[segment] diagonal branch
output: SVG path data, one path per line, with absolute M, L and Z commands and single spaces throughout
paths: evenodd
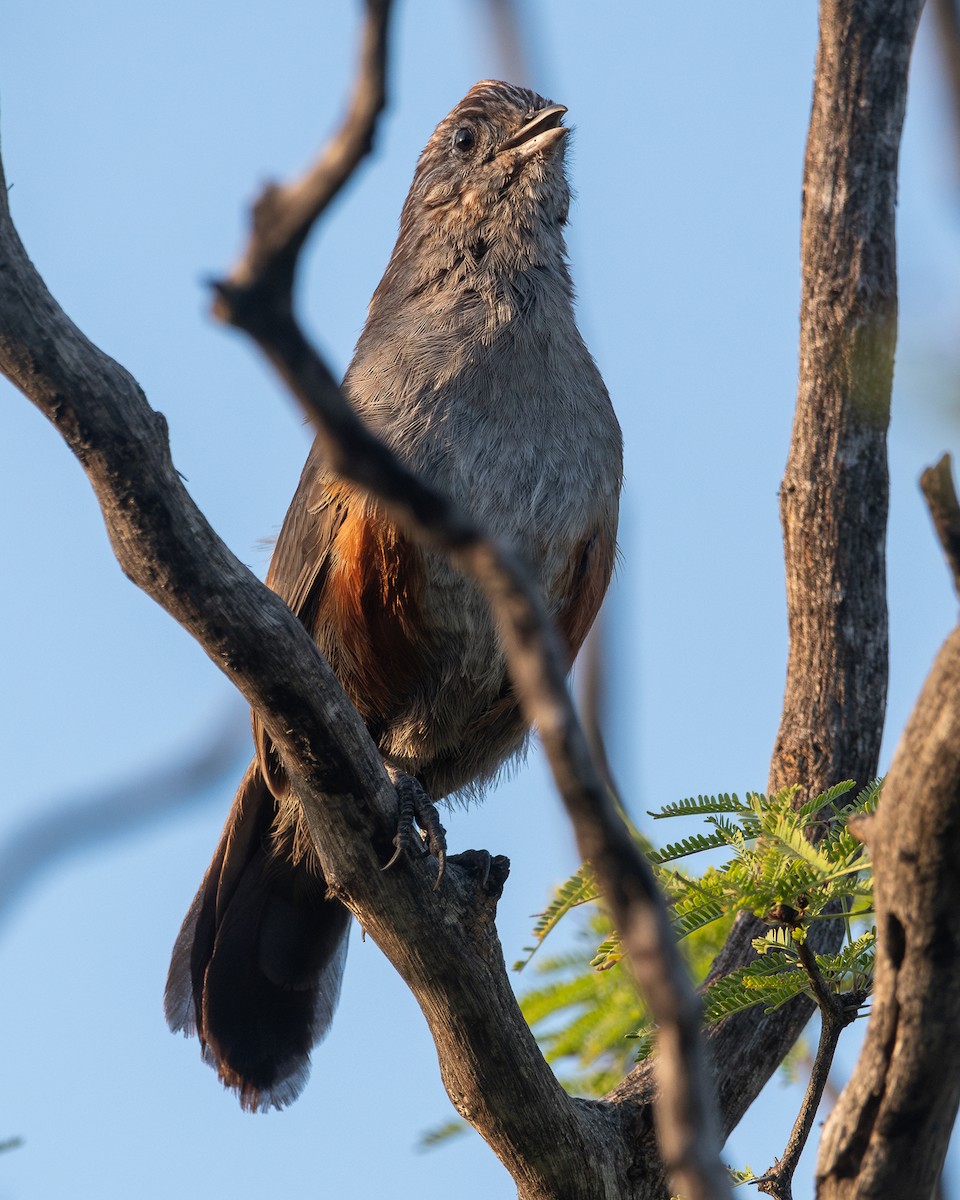
M 235 702 L 213 730 L 206 732 L 199 746 L 180 754 L 165 755 L 162 764 L 136 777 L 101 788 L 95 793 L 59 801 L 28 817 L 0 843 L 0 928 L 28 889 L 56 863 L 69 856 L 138 830 L 191 804 L 216 783 L 233 786 L 238 772 L 249 757 L 249 728 Z
M 817 1165 L 818 1198 L 837 1200 L 895 1196 L 900 1200 L 929 1200 L 939 1177 L 960 1101 L 960 1061 L 956 1053 L 956 1027 L 960 1004 L 960 946 L 956 917 L 960 902 L 960 877 L 956 871 L 960 842 L 960 628 L 956 628 L 939 651 L 896 750 L 876 815 L 857 823 L 873 859 L 878 942 L 873 1005 L 864 1043 L 852 1076 L 826 1124 Z M 938 532 L 960 523 L 960 507 L 941 496 L 946 522 L 937 521 Z M 953 570 L 955 547 L 946 536 L 943 549 Z
M 493 923 L 496 895 L 479 895 L 466 872 L 453 871 L 442 897 L 432 898 L 430 871 L 424 863 L 384 875 L 380 870 L 392 833 L 392 792 L 371 739 L 302 625 L 225 547 L 190 500 L 171 462 L 164 418 L 150 409 L 132 377 L 83 337 L 50 296 L 17 237 L 0 177 L 0 366 L 59 430 L 84 467 L 100 502 L 111 541 L 123 571 L 191 632 L 261 716 L 303 804 L 328 883 L 381 945 L 416 994 L 438 1043 L 445 1082 L 460 1111 L 469 1116 L 511 1170 L 524 1198 L 646 1196 L 659 1189 L 660 1167 L 648 1155 L 645 1113 L 568 1099 L 545 1064 L 512 996 Z M 689 1198 L 725 1195 L 712 1137 L 697 1025 L 698 1008 L 676 955 L 658 891 L 594 770 L 565 688 L 555 636 L 522 572 L 507 551 L 487 541 L 474 525 L 398 468 L 358 425 L 290 315 L 290 290 L 297 254 L 312 220 L 346 176 L 346 164 L 363 153 L 382 101 L 387 4 L 370 1 L 363 64 L 380 79 L 362 83 L 336 149 L 290 191 L 272 188 L 270 201 L 258 209 L 252 250 L 219 297 L 268 332 L 265 345 L 302 396 L 315 399 L 331 447 L 356 478 L 377 483 L 414 528 L 450 549 L 491 593 L 528 715 L 537 721 L 585 855 L 593 858 L 651 1006 L 663 1026 L 661 1146 L 678 1184 Z M 495 862 L 494 880 L 502 881 L 505 864 Z M 543 1154 L 544 1130 L 553 1150 Z M 272 292 L 277 307 L 262 306 Z
M 884 552 L 888 489 L 886 451 L 897 313 L 895 230 L 898 156 L 906 99 L 908 66 L 923 0 L 820 0 L 820 36 L 803 184 L 802 281 L 798 391 L 790 453 L 780 493 L 790 642 L 782 717 L 770 767 L 769 792 L 799 783 L 803 799 L 851 776 L 863 785 L 877 774 L 887 683 L 887 618 Z M 812 1016 L 813 1002 L 803 997 L 771 1015 L 756 1008 L 726 1019 L 710 1031 L 724 1133 L 735 1126 Z M 710 972 L 710 980 L 727 974 L 754 958 L 752 942 L 763 930 L 754 917 L 742 913 Z M 835 950 L 842 934 L 841 923 L 826 921 L 812 935 L 816 952 Z M 640 1068 L 613 1095 L 648 1096 L 649 1080 Z
M 315 221 L 348 181 L 361 161 L 372 149 L 377 119 L 386 105 L 386 70 L 391 0 L 366 0 L 360 59 L 350 103 L 341 127 L 329 140 L 321 156 L 301 178 L 287 185 L 268 185 L 254 207 L 252 235 L 244 258 L 235 269 L 234 275 L 237 282 L 258 278 L 267 270 L 278 272 L 278 285 L 289 291 L 300 251 Z
M 659 1028 L 659 1090 L 657 1127 L 664 1161 L 675 1189 L 691 1199 L 728 1194 L 728 1183 L 720 1164 L 699 1029 L 700 1005 L 678 952 L 655 876 L 618 813 L 595 765 L 567 689 L 561 642 L 521 562 L 504 546 L 496 543 L 450 502 L 400 464 L 386 446 L 364 428 L 337 387 L 329 370 L 296 323 L 290 292 L 293 271 L 284 269 L 301 245 L 306 232 L 285 214 L 284 190 L 271 187 L 258 202 L 250 246 L 230 278 L 217 284 L 216 315 L 250 335 L 312 418 L 329 466 L 353 483 L 366 487 L 413 536 L 443 549 L 485 592 L 497 621 L 511 675 L 527 719 L 537 728 L 574 830 L 581 856 L 592 863 L 624 945 L 630 966 Z M 329 192 L 323 168 L 325 153 L 296 190 L 299 210 L 320 215 Z M 309 810 L 308 826 L 318 829 Z
M 920 484 L 951 575 L 955 592 L 960 598 L 960 510 L 952 478 L 950 456 L 946 453 L 936 464 L 927 468 L 921 475 Z
M 932 7 L 937 29 L 937 36 L 942 56 L 942 62 L 948 93 L 948 103 L 951 110 L 951 118 L 953 126 L 955 151 L 960 148 L 960 5 L 957 0 L 934 0 Z
M 800 961 L 807 975 L 820 1012 L 821 1026 L 817 1049 L 803 1099 L 783 1155 L 757 1182 L 758 1191 L 771 1195 L 777 1200 L 792 1200 L 792 1181 L 815 1120 L 826 1087 L 840 1035 L 846 1027 L 856 1019 L 859 1007 L 865 997 L 863 993 L 838 994 L 830 991 L 817 964 L 815 955 L 806 939 L 798 947 Z

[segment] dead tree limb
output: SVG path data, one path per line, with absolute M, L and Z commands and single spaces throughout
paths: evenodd
M 957 0 L 934 0 L 932 7 L 936 25 L 937 35 L 947 90 L 953 128 L 955 152 L 960 152 L 960 5 Z
M 235 702 L 213 730 L 206 731 L 200 744 L 181 753 L 167 754 L 159 766 L 122 782 L 114 782 L 93 793 L 65 798 L 42 808 L 18 825 L 0 844 L 0 927 L 15 909 L 20 899 L 53 865 L 87 849 L 135 832 L 192 804 L 215 783 L 223 783 L 225 791 L 235 785 L 237 774 L 249 757 L 249 727 Z
M 790 642 L 782 716 L 767 783 L 771 792 L 795 783 L 811 796 L 848 777 L 863 785 L 877 775 L 886 704 L 888 652 L 885 550 L 888 492 L 886 437 L 889 420 L 897 315 L 895 219 L 899 152 L 911 52 L 923 0 L 821 0 L 819 46 L 803 187 L 801 329 L 798 395 L 790 452 L 781 490 Z M 774 1016 L 751 1012 L 722 1024 L 712 1040 L 720 1074 L 721 1104 L 731 1129 L 802 1030 L 812 1011 L 811 1001 L 800 1000 Z M 753 957 L 750 941 L 761 932 L 754 918 L 741 917 L 711 974 L 725 973 Z M 842 934 L 841 923 L 823 922 L 816 951 L 835 950 Z
M 665 1165 L 674 1188 L 690 1198 L 726 1195 L 730 1187 L 720 1164 L 700 1035 L 700 1005 L 675 945 L 662 894 L 651 869 L 618 813 L 590 752 L 567 689 L 561 643 L 522 564 L 507 548 L 492 541 L 467 516 L 409 471 L 356 418 L 317 351 L 304 336 L 293 311 L 291 292 L 293 265 L 305 235 L 302 225 L 287 213 L 288 205 L 316 219 L 332 194 L 324 164 L 330 158 L 326 151 L 293 190 L 270 186 L 257 203 L 250 242 L 238 267 L 217 286 L 216 315 L 249 334 L 311 417 L 331 468 L 352 482 L 367 488 L 412 536 L 440 547 L 484 590 L 499 626 L 512 679 L 528 720 L 538 731 L 583 858 L 592 862 L 634 974 L 659 1028 L 658 1134 Z M 306 819 L 319 844 L 323 836 L 311 803 Z M 376 56 L 365 50 L 362 74 L 376 68 Z M 356 95 L 382 95 L 382 90 L 359 83 Z M 384 4 L 371 5 L 371 20 L 384 19 Z M 359 102 L 354 106 L 373 113 L 376 106 Z
M 817 1165 L 818 1196 L 826 1200 L 871 1200 L 895 1196 L 900 1200 L 928 1200 L 938 1182 L 960 1100 L 960 1060 L 956 1053 L 956 1029 L 960 1014 L 960 933 L 955 916 L 960 905 L 960 879 L 956 867 L 960 854 L 960 628 L 954 630 L 938 653 L 894 756 L 876 815 L 859 823 L 857 831 L 867 843 L 873 863 L 878 946 L 874 996 L 866 1038 L 853 1074 L 826 1124 Z M 951 505 L 940 486 L 932 507 L 952 576 L 956 569 L 956 546 L 946 531 L 960 526 L 960 512 L 954 495 Z M 935 481 L 928 471 L 925 484 Z
M 478 895 L 468 876 L 456 870 L 441 896 L 433 897 L 425 864 L 385 875 L 380 871 L 392 834 L 392 791 L 368 734 L 306 632 L 283 604 L 234 559 L 191 502 L 172 464 L 163 417 L 151 411 L 133 378 L 86 340 L 55 303 L 30 263 L 11 222 L 5 187 L 0 192 L 0 366 L 56 426 L 84 466 L 100 502 L 114 549 L 125 573 L 190 631 L 260 714 L 305 808 L 327 882 L 377 941 L 415 992 L 437 1042 L 446 1086 L 458 1110 L 475 1124 L 508 1167 L 526 1199 L 657 1196 L 662 1177 L 644 1110 L 570 1100 L 546 1066 L 512 996 L 493 922 L 496 896 Z M 498 616 L 511 667 L 527 713 L 538 726 L 585 857 L 594 862 L 637 975 L 662 1029 L 661 1146 L 675 1183 L 690 1199 L 727 1194 L 709 1128 L 710 1106 L 699 1042 L 698 1005 L 676 954 L 661 895 L 594 769 L 566 692 L 557 641 L 536 597 L 512 556 L 401 468 L 357 421 L 293 319 L 290 292 L 298 252 L 313 221 L 368 147 L 383 100 L 388 3 L 370 0 L 359 81 L 345 125 L 316 167 L 290 188 L 271 188 L 257 207 L 250 250 L 230 280 L 218 288 L 220 308 L 257 336 L 265 351 L 312 414 L 339 470 L 378 491 L 413 530 L 443 546 L 485 586 Z
M 771 792 L 795 783 L 811 796 L 848 777 L 865 784 L 876 775 L 886 704 L 888 639 L 884 551 L 888 496 L 886 449 L 897 316 L 895 213 L 899 146 L 906 100 L 909 61 L 923 0 L 821 0 L 819 45 L 803 184 L 802 279 L 798 392 L 790 453 L 781 489 L 789 631 L 789 653 L 782 716 L 768 777 Z M 802 1030 L 813 1011 L 812 1001 L 801 999 L 771 1015 L 754 1008 L 720 1023 L 711 1035 L 724 1133 L 736 1125 Z M 711 970 L 710 979 L 727 974 L 754 958 L 751 941 L 763 932 L 755 918 L 742 914 Z M 822 922 L 813 945 L 818 952 L 837 948 L 841 923 Z M 613 1094 L 645 1095 L 648 1082 L 640 1070 Z

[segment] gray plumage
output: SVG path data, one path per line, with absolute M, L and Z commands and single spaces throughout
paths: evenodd
M 438 126 L 420 157 L 391 260 L 374 297 L 343 387 L 362 418 L 410 466 L 526 559 L 573 657 L 595 616 L 612 572 L 621 476 L 621 436 L 603 381 L 576 328 L 563 233 L 570 200 L 562 159 L 567 131 L 559 122 L 565 110 L 524 89 L 484 80 Z M 373 503 L 330 475 L 314 446 L 281 531 L 267 580 L 307 625 L 370 729 L 391 772 L 415 775 L 434 799 L 475 790 L 522 747 L 526 734 L 488 608 L 479 592 L 434 551 L 417 548 Z M 281 765 L 256 719 L 257 758 L 244 779 L 216 856 L 180 933 L 168 980 L 167 1013 L 172 1027 L 199 1034 L 205 1054 L 250 1109 L 286 1104 L 305 1080 L 310 1047 L 327 1029 L 339 989 L 349 920 L 341 906 L 325 899 L 322 875 L 301 846 L 296 805 L 288 796 Z

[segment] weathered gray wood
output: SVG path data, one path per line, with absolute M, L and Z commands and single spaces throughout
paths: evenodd
M 902 737 L 887 778 L 877 814 L 858 827 L 868 846 L 874 866 L 878 950 L 874 997 L 865 1041 L 853 1074 L 827 1122 L 820 1147 L 817 1196 L 823 1200 L 929 1200 L 939 1177 L 960 1101 L 960 1055 L 957 1050 L 957 1030 L 960 1020 L 960 873 L 960 635 L 957 628 L 941 648 Z
M 0 369 L 46 414 L 79 459 L 99 500 L 115 553 L 124 572 L 188 630 L 261 715 L 310 817 L 326 878 L 416 992 L 435 1038 L 448 1086 L 460 1110 L 485 1133 L 529 1200 L 634 1196 L 622 1187 L 635 1145 L 634 1117 L 568 1098 L 546 1065 L 513 997 L 493 923 L 496 895 L 479 895 L 469 874 L 452 866 L 441 895 L 432 891 L 435 871 L 420 861 L 383 874 L 395 826 L 395 798 L 374 744 L 311 638 L 285 605 L 231 554 L 190 499 L 171 461 L 164 418 L 150 408 L 132 376 L 88 341 L 53 300 L 29 261 L 10 221 L 6 188 L 0 178 Z
M 494 859 L 491 888 L 478 889 L 468 872 L 450 868 L 442 893 L 433 892 L 431 868 L 420 862 L 383 874 L 394 826 L 394 797 L 372 741 L 307 633 L 282 602 L 237 562 L 194 506 L 171 463 L 165 420 L 151 410 L 133 378 L 85 339 L 50 296 L 18 240 L 0 178 L 0 367 L 57 427 L 83 465 L 100 502 L 114 549 L 123 571 L 188 629 L 252 704 L 270 734 L 305 813 L 327 883 L 384 950 L 417 997 L 435 1039 L 444 1082 L 457 1110 L 477 1127 L 510 1171 L 524 1200 L 588 1200 L 660 1194 L 662 1173 L 646 1111 L 569 1099 L 543 1060 L 509 985 L 493 921 L 507 863 Z M 388 2 L 370 0 L 360 77 L 344 128 L 315 168 L 289 188 L 269 188 L 257 208 L 250 250 L 231 280 L 219 286 L 218 308 L 257 336 L 272 361 L 315 417 L 337 466 L 386 497 L 412 530 L 446 547 L 486 588 L 500 623 L 514 678 L 528 714 L 537 723 L 584 853 L 595 861 L 637 972 L 664 1029 L 662 1143 L 673 1176 L 691 1200 L 726 1196 L 730 1188 L 717 1158 L 718 1142 L 703 1133 L 711 1113 L 698 1029 L 698 1005 L 674 947 L 662 896 L 598 777 L 568 696 L 558 641 L 520 565 L 447 503 L 399 467 L 387 450 L 361 427 L 292 316 L 290 290 L 297 254 L 309 227 L 370 143 L 373 123 L 382 106 Z
M 884 550 L 888 491 L 886 452 L 897 314 L 895 230 L 898 154 L 905 106 L 909 59 L 923 0 L 821 0 L 820 37 L 804 175 L 799 380 L 791 447 L 781 490 L 789 629 L 789 653 L 782 716 L 770 767 L 769 790 L 797 783 L 812 795 L 847 777 L 866 784 L 877 772 L 886 701 L 888 640 Z M 757 1008 L 724 1021 L 710 1033 L 724 1132 L 736 1125 L 807 1023 L 814 1006 L 804 998 L 769 1016 Z M 764 931 L 757 919 L 742 914 L 712 968 L 711 979 L 726 974 L 754 958 L 751 941 Z M 823 922 L 810 942 L 816 951 L 836 949 L 843 930 Z M 641 1070 L 613 1093 L 647 1096 L 648 1081 Z
M 769 790 L 797 784 L 812 795 L 848 777 L 863 785 L 877 774 L 886 703 L 888 648 L 885 552 L 888 495 L 886 437 L 889 420 L 897 313 L 895 217 L 899 147 L 905 109 L 910 56 L 923 0 L 820 0 L 820 35 L 803 189 L 799 383 L 790 452 L 781 490 L 790 641 L 783 711 L 770 768 Z M 814 1009 L 803 999 L 773 1016 L 752 1012 L 724 1023 L 712 1039 L 727 1130 L 735 1125 L 801 1031 Z M 741 917 L 711 974 L 723 974 L 753 957 L 749 942 L 762 931 L 754 918 Z M 818 951 L 837 949 L 843 928 L 823 923 L 811 945 Z

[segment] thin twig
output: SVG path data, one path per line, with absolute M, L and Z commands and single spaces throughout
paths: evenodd
M 533 67 L 533 50 L 537 44 L 527 34 L 524 8 L 514 0 L 483 0 L 481 7 L 486 10 L 486 16 L 500 60 L 504 78 L 516 83 L 532 84 L 535 74 Z
M 847 1010 L 842 999 L 835 993 L 830 991 L 816 961 L 815 953 L 805 939 L 797 945 L 798 957 L 810 983 L 814 998 L 822 1014 L 834 1020 L 842 1020 Z M 850 1016 L 843 1023 L 847 1024 L 854 1017 Z
M 779 1200 L 792 1200 L 792 1180 L 815 1120 L 828 1079 L 839 1038 L 845 1024 L 823 1012 L 821 1020 L 820 1038 L 802 1103 L 783 1156 L 761 1177 L 755 1180 L 758 1190 Z
M 960 160 L 960 7 L 957 0 L 934 0 L 932 7 L 937 26 L 938 36 L 949 95 L 949 102 L 954 132 L 954 147 Z
M 797 947 L 799 960 L 807 976 L 821 1015 L 821 1027 L 818 1045 L 800 1110 L 794 1124 L 783 1156 L 756 1182 L 758 1190 L 772 1196 L 777 1200 L 792 1200 L 792 1180 L 811 1131 L 827 1085 L 839 1038 L 844 1028 L 855 1019 L 863 997 L 859 992 L 841 996 L 829 989 L 818 966 L 814 952 L 804 940 Z
M 350 104 L 340 129 L 328 142 L 322 154 L 301 178 L 285 185 L 268 185 L 254 206 L 252 233 L 243 258 L 234 269 L 231 282 L 239 288 L 260 277 L 268 270 L 281 273 L 277 283 L 291 285 L 299 252 L 315 221 L 351 177 L 359 163 L 372 149 L 377 120 L 386 105 L 386 76 L 391 0 L 366 0 L 366 18 L 363 30 L 360 60 Z
M 720 1164 L 712 1117 L 713 1102 L 700 1037 L 700 1004 L 675 944 L 662 895 L 650 868 L 618 814 L 592 758 L 568 692 L 561 642 L 523 566 L 509 550 L 487 538 L 479 527 L 448 500 L 414 476 L 358 421 L 323 360 L 301 331 L 293 312 L 290 290 L 295 259 L 307 231 L 284 212 L 286 189 L 272 187 L 258 203 L 250 247 L 238 269 L 217 285 L 216 315 L 251 335 L 314 422 L 330 468 L 374 494 L 413 536 L 443 549 L 485 592 L 499 627 L 511 676 L 527 719 L 536 726 L 574 829 L 581 856 L 592 862 L 627 952 L 629 963 L 660 1029 L 658 1127 L 663 1157 L 675 1189 L 691 1199 L 728 1195 L 729 1185 Z M 324 153 L 298 186 L 295 201 L 298 213 L 320 214 L 328 189 Z M 368 9 L 368 21 L 384 20 L 385 4 Z M 356 125 L 352 135 L 367 142 L 368 131 Z M 374 57 L 364 55 L 364 71 L 375 70 Z
M 605 604 L 590 631 L 577 659 L 579 709 L 592 756 L 608 790 L 619 799 L 619 793 L 614 780 L 606 749 L 606 741 L 604 732 L 608 693 L 607 667 L 608 659 L 605 650 L 605 632 L 609 616 L 609 609 Z
M 197 748 L 166 755 L 159 766 L 123 782 L 105 786 L 92 794 L 70 798 L 44 807 L 34 813 L 0 843 L 0 927 L 32 884 L 62 858 L 138 831 L 145 826 L 191 804 L 215 784 L 235 776 L 244 756 L 249 756 L 249 724 L 233 704 L 214 730 L 206 732 Z
M 960 599 L 960 508 L 952 478 L 952 462 L 949 454 L 944 454 L 938 462 L 924 470 L 920 478 L 920 486 L 924 496 L 953 581 L 955 591 Z

